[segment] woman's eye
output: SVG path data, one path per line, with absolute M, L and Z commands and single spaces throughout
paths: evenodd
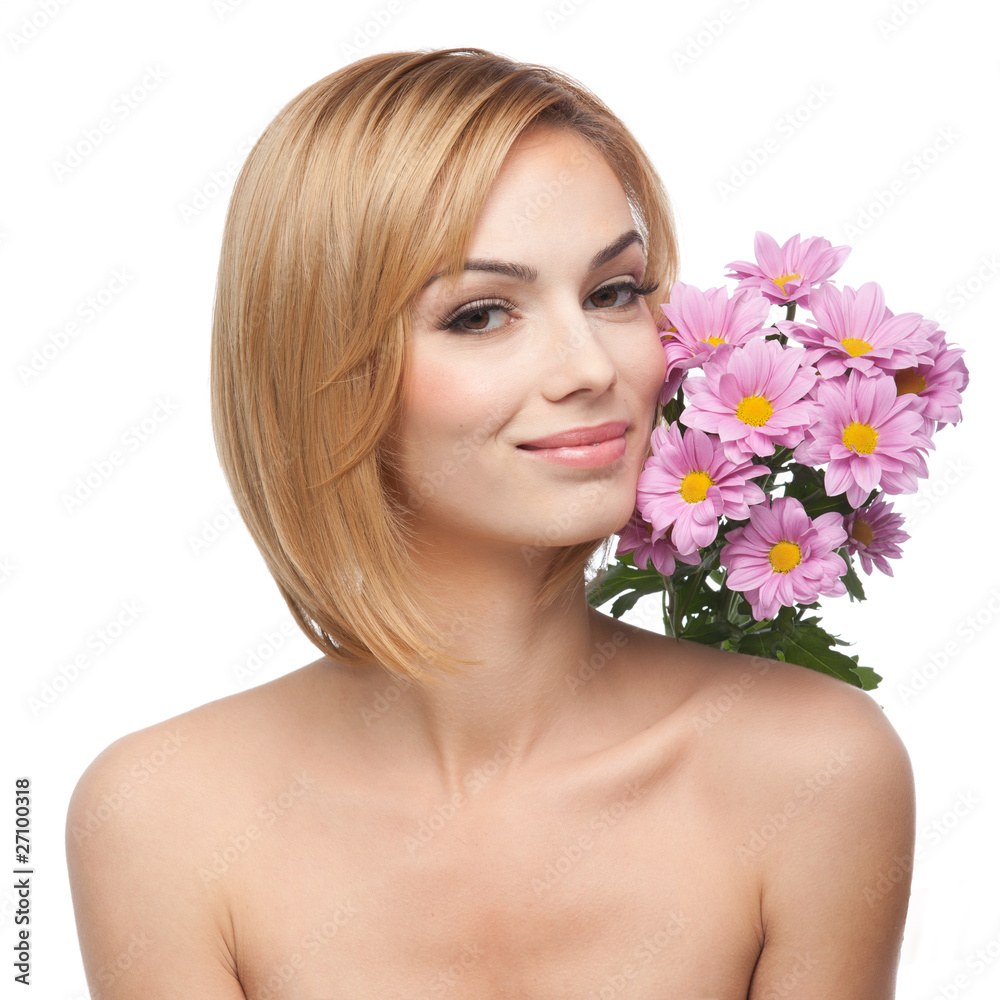
M 631 282 L 618 282 L 600 288 L 585 300 L 600 309 L 607 308 L 622 308 L 633 304 L 639 296 L 647 294 L 655 290 L 656 285 L 640 287 Z
M 503 314 L 507 313 L 511 307 L 502 303 L 478 303 L 446 319 L 442 327 L 453 331 L 468 333 L 488 333 L 498 329 L 504 325 Z

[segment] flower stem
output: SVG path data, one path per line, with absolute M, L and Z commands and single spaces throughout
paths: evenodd
M 675 608 L 676 598 L 670 577 L 664 577 L 664 588 L 662 592 L 662 606 L 665 634 L 672 637 L 676 637 L 676 629 L 674 623 L 673 616 Z
M 739 592 L 735 591 L 729 590 L 725 601 L 724 610 L 724 621 L 733 622 L 733 618 L 736 606 L 740 596 Z

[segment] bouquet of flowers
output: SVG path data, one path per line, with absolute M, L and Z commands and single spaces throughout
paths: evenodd
M 851 250 L 818 237 L 793 236 L 780 247 L 769 234 L 755 234 L 756 261 L 733 261 L 725 277 L 739 279 L 732 292 L 723 287 L 702 290 L 677 281 L 662 309 L 670 325 L 662 338 L 668 366 L 660 400 L 663 415 L 651 437 L 652 452 L 638 480 L 636 510 L 618 534 L 617 561 L 589 588 L 588 599 L 596 606 L 615 599 L 610 612 L 618 618 L 644 595 L 661 592 L 666 634 L 724 648 L 788 661 L 825 672 L 868 690 L 882 677 L 834 647 L 848 645 L 822 628 L 814 613 L 821 595 L 865 599 L 854 557 L 869 576 L 874 566 L 887 575 L 908 534 L 887 496 L 916 492 L 918 478 L 927 476 L 926 454 L 937 430 L 961 420 L 959 404 L 969 378 L 962 350 L 948 343 L 937 324 L 914 312 L 892 314 L 877 282 L 839 288 L 830 280 Z M 765 327 L 773 304 L 785 308 L 784 318 Z M 810 321 L 796 320 L 796 309 L 808 310 Z

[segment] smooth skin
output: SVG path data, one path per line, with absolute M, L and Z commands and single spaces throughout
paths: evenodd
M 398 446 L 403 487 L 412 494 L 421 583 L 454 612 L 437 624 L 455 655 L 481 662 L 432 688 L 396 681 L 377 663 L 352 669 L 325 657 L 280 678 L 117 740 L 90 765 L 73 794 L 67 825 L 67 852 L 82 950 L 94 997 L 154 1000 L 399 1000 L 424 997 L 655 1000 L 885 1000 L 892 997 L 910 886 L 898 873 L 914 847 L 914 788 L 907 752 L 877 704 L 864 692 L 806 669 L 679 642 L 616 621 L 588 606 L 581 586 L 543 614 L 530 610 L 545 564 L 558 546 L 601 537 L 621 527 L 630 515 L 664 368 L 656 321 L 631 286 L 642 287 L 645 256 L 625 195 L 612 169 L 579 136 L 535 128 L 516 143 L 480 215 L 463 275 L 432 279 L 416 302 Z M 612 421 L 627 422 L 624 456 L 604 467 L 568 468 L 519 447 L 547 435 Z M 428 472 L 456 465 L 457 469 L 420 493 Z

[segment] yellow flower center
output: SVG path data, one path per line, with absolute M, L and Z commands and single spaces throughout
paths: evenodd
M 773 413 L 773 409 L 769 401 L 764 396 L 754 395 L 743 398 L 736 410 L 736 416 L 745 423 L 751 426 L 759 427 L 765 424 Z
M 801 551 L 798 545 L 785 539 L 772 546 L 769 552 L 769 561 L 774 572 L 787 573 L 801 562 Z
M 873 531 L 869 523 L 863 520 L 855 520 L 851 530 L 851 536 L 857 541 L 867 546 L 871 545 L 874 537 Z
M 895 382 L 897 389 L 897 396 L 907 393 L 919 394 L 927 388 L 927 383 L 925 377 L 921 375 L 913 368 L 899 371 L 895 373 Z
M 774 282 L 778 285 L 783 295 L 787 294 L 784 285 L 791 280 L 796 279 L 801 279 L 802 275 L 796 273 L 794 274 L 784 274 L 777 277 L 773 278 Z
M 689 503 L 697 503 L 706 499 L 708 488 L 713 485 L 713 481 L 705 472 L 695 471 L 686 475 L 680 484 L 679 491 L 683 499 Z
M 857 453 L 864 454 L 871 454 L 875 449 L 878 438 L 878 431 L 870 425 L 851 421 L 844 429 L 842 436 L 843 445 Z
M 867 353 L 872 350 L 872 346 L 868 343 L 862 340 L 855 338 L 846 338 L 840 342 L 852 357 L 856 357 Z
M 702 342 L 705 342 L 715 346 L 726 343 L 725 339 L 721 337 L 711 336 L 706 338 L 702 338 Z

